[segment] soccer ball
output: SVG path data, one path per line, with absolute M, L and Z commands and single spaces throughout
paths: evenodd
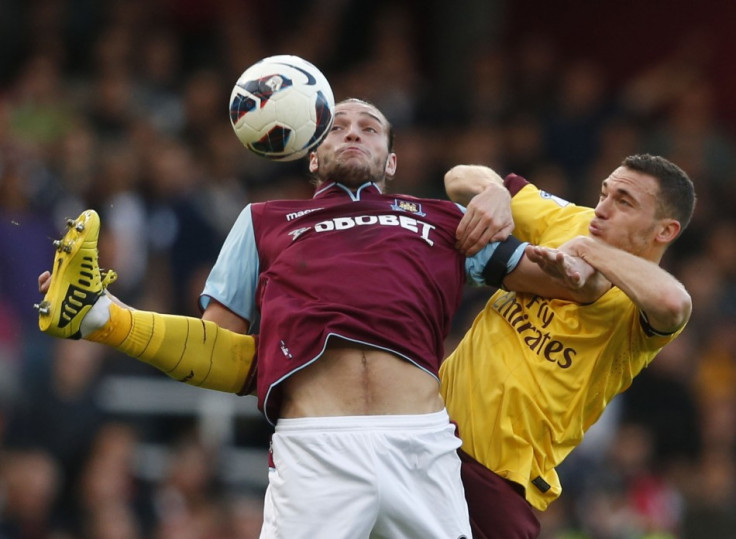
M 235 84 L 230 97 L 230 120 L 236 135 L 244 146 L 259 156 L 280 161 L 291 161 L 304 157 L 322 141 L 329 131 L 333 122 L 335 102 L 332 90 L 325 76 L 312 63 L 293 55 L 279 55 L 262 59 L 244 71 Z

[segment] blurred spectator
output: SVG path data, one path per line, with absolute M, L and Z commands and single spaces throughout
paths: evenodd
M 138 539 L 144 536 L 143 532 L 133 511 L 123 501 L 115 502 L 102 506 L 91 514 L 86 521 L 80 536 L 86 539 Z
M 82 530 L 91 538 L 100 537 L 104 534 L 121 533 L 123 538 L 134 532 L 139 532 L 141 537 L 154 525 L 153 508 L 148 488 L 136 475 L 137 444 L 141 441 L 133 428 L 122 423 L 108 422 L 98 431 L 76 486 L 73 499 L 77 509 L 69 514 L 73 516 L 72 528 Z M 119 519 L 114 522 L 106 522 L 108 516 L 115 516 Z
M 58 495 L 63 472 L 53 458 L 47 452 L 40 450 L 22 450 L 6 451 L 0 458 L 0 483 L 3 493 L 3 498 L 0 504 L 0 536 L 17 539 L 41 539 L 52 538 L 62 530 L 55 521 L 54 506 Z
M 12 404 L 21 396 L 21 345 L 20 332 L 21 325 L 9 306 L 0 301 L 0 440 L 5 438 L 6 415 Z
M 47 454 L 60 469 L 59 477 L 55 479 L 58 495 L 53 508 L 61 515 L 68 515 L 73 509 L 73 495 L 93 439 L 105 416 L 96 402 L 96 382 L 102 356 L 99 351 L 84 341 L 65 340 L 52 343 L 53 358 L 48 378 L 24 380 L 23 390 L 12 408 L 4 439 L 5 447 L 42 451 Z
M 681 495 L 667 477 L 652 471 L 654 447 L 650 433 L 642 426 L 624 422 L 618 429 L 616 438 L 608 451 L 606 460 L 599 470 L 588 478 L 583 494 L 578 500 L 577 513 L 582 530 L 591 537 L 611 538 L 626 537 L 677 537 L 682 520 L 683 506 Z
M 466 97 L 467 101 L 467 112 L 460 117 L 463 123 L 470 121 L 486 125 L 500 122 L 508 112 L 510 104 L 513 102 L 512 89 L 509 83 L 509 78 L 513 72 L 505 51 L 491 45 L 487 48 L 483 47 L 477 49 L 470 55 L 469 78 L 472 84 Z
M 155 537 L 163 539 L 172 539 L 182 537 L 206 537 L 217 536 L 221 533 L 224 520 L 224 506 L 220 504 L 215 474 L 216 466 L 216 459 L 204 446 L 195 439 L 187 437 L 176 446 L 169 460 L 167 469 L 154 495 L 155 508 L 159 524 L 155 532 Z
M 512 111 L 530 114 L 540 119 L 545 119 L 555 106 L 556 88 L 559 82 L 559 68 L 563 61 L 559 56 L 559 50 L 553 38 L 548 35 L 533 33 L 516 38 L 510 52 L 514 66 L 511 76 L 510 86 L 513 97 Z
M 725 451 L 715 450 L 704 452 L 700 465 L 690 477 L 690 481 L 684 488 L 687 495 L 687 506 L 681 538 L 688 539 L 724 538 L 731 536 L 736 525 L 736 513 L 734 509 L 736 505 L 736 489 L 734 488 L 736 476 L 736 464 L 733 451 Z
M 599 151 L 599 140 L 603 127 L 613 112 L 607 91 L 607 83 L 604 70 L 597 63 L 589 61 L 576 61 L 565 67 L 557 93 L 557 103 L 545 123 L 545 142 L 550 160 L 558 164 L 574 184 L 579 183 L 582 175 L 592 163 Z
M 505 124 L 505 129 L 503 133 L 503 139 L 504 143 L 502 156 L 503 164 L 508 170 L 520 175 L 531 177 L 532 172 L 543 164 L 549 162 L 548 150 L 545 144 L 544 124 L 539 116 L 522 110 L 509 117 Z
M 252 494 L 245 493 L 233 495 L 227 503 L 227 514 L 230 531 L 228 533 L 235 539 L 258 539 L 263 519 L 263 502 L 262 497 Z
M 689 327 L 676 341 L 665 347 L 648 368 L 642 372 L 630 389 L 623 396 L 623 421 L 636 424 L 645 428 L 651 437 L 653 458 L 652 465 L 656 472 L 666 472 L 670 467 L 683 463 L 693 463 L 700 452 L 701 418 L 698 413 L 698 401 L 690 383 L 698 369 L 694 358 L 696 346 Z

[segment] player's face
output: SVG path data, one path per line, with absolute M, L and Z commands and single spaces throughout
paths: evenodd
M 337 181 L 349 187 L 358 187 L 369 180 L 383 185 L 386 179 L 392 177 L 396 169 L 396 155 L 388 151 L 388 123 L 380 112 L 374 107 L 360 102 L 348 102 L 337 105 L 333 126 L 325 139 L 310 157 L 309 168 L 318 178 L 320 182 Z
M 658 218 L 657 213 L 658 184 L 654 177 L 619 166 L 608 178 L 603 181 L 599 201 L 595 209 L 595 216 L 589 226 L 590 234 L 616 247 L 645 258 L 655 260 L 660 247 L 659 242 L 665 228 L 671 223 L 672 219 Z

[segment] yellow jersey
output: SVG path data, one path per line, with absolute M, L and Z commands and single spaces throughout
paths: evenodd
M 529 503 L 542 511 L 560 495 L 562 489 L 555 468 L 581 441 L 585 432 L 599 417 L 612 398 L 628 388 L 637 374 L 648 365 L 659 351 L 682 331 L 667 335 L 655 334 L 643 323 L 638 308 L 620 289 L 613 287 L 597 301 L 587 305 L 501 290 L 494 293 L 456 349 L 441 366 L 441 391 L 452 420 L 457 423 L 465 452 L 498 475 L 523 486 Z M 555 248 L 576 235 L 586 235 L 594 211 L 551 196 L 516 175 L 506 182 L 513 194 L 512 210 L 516 226 L 513 234 L 523 241 Z

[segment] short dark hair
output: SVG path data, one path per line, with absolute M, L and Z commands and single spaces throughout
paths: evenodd
M 639 154 L 626 157 L 620 165 L 626 168 L 648 175 L 658 180 L 659 188 L 658 205 L 657 210 L 660 217 L 674 218 L 681 224 L 681 232 L 687 227 L 693 215 L 696 199 L 693 182 L 682 169 L 664 157 L 647 154 Z
M 393 153 L 395 135 L 393 126 L 383 112 L 374 104 L 366 100 L 358 98 L 351 97 L 342 100 L 336 104 L 336 106 L 341 104 L 350 103 L 359 103 L 373 108 L 378 111 L 385 121 L 387 126 L 388 146 L 388 151 Z

